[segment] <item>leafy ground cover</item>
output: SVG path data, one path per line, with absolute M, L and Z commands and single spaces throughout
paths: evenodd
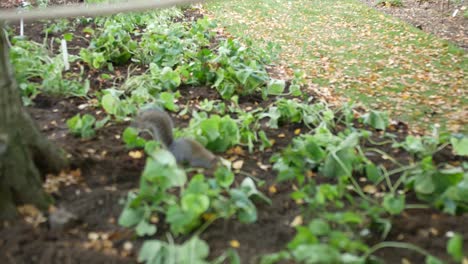
M 221 1 L 211 2 L 207 8 L 234 36 L 245 36 L 264 46 L 269 42 L 281 46 L 281 58 L 285 65 L 302 69 L 317 90 L 331 90 L 336 96 L 352 99 L 374 109 L 389 110 L 392 116 L 398 116 L 400 120 L 408 122 L 412 129 L 421 128 L 428 129 L 431 124 L 438 123 L 452 131 L 466 130 L 467 125 L 466 120 L 466 88 L 468 84 L 464 77 L 467 70 L 467 55 L 462 49 L 423 32 L 403 22 L 379 12 L 352 0 L 338 1 L 254 1 L 244 0 L 235 2 Z
M 375 110 L 365 111 L 351 104 L 331 108 L 308 86 L 303 72 L 295 70 L 289 80 L 277 78 L 278 72 L 269 70 L 275 56 L 275 45 L 259 48 L 232 38 L 203 16 L 199 9 L 185 8 L 102 18 L 36 22 L 26 26 L 26 34 L 32 41 L 17 37 L 18 28 L 14 25 L 8 28 L 12 59 L 25 104 L 43 132 L 65 149 L 72 163 L 72 170 L 47 176 L 44 186 L 56 199 L 56 206 L 74 213 L 76 221 L 54 227 L 55 207 L 44 215 L 27 205 L 19 209 L 25 217 L 19 223 L 3 223 L 0 232 L 0 257 L 12 263 L 133 263 L 137 261 L 155 263 L 360 263 L 370 262 L 455 263 L 465 260 L 468 208 L 467 137 L 434 128 L 430 136 L 410 135 L 406 124 L 390 121 L 385 113 Z M 214 172 L 178 167 L 170 154 L 153 141 L 139 137 L 129 125 L 137 109 L 156 104 L 171 113 L 177 127 L 176 136 L 191 136 L 225 159 L 227 165 Z M 59 48 L 65 40 L 67 52 Z

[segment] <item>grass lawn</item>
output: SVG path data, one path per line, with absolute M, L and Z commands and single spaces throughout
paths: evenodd
M 468 65 L 468 56 L 464 51 L 449 43 L 419 30 L 397 19 L 378 12 L 355 0 L 299 0 L 291 1 L 269 0 L 238 0 L 236 1 L 213 1 L 206 4 L 207 11 L 234 36 L 250 39 L 256 45 L 263 48 L 270 42 L 281 47 L 280 62 L 285 65 L 303 70 L 307 75 L 312 86 L 318 89 L 331 89 L 336 100 L 349 99 L 363 104 L 371 108 L 389 111 L 392 118 L 408 122 L 413 130 L 428 129 L 434 122 L 453 131 L 468 132 L 468 82 L 466 76 Z

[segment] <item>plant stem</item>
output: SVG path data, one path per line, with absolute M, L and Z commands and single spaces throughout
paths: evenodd
M 372 203 L 376 204 L 376 202 L 368 197 L 368 196 L 364 194 L 364 193 L 359 185 L 352 176 L 351 173 L 342 162 L 340 158 L 337 156 L 335 152 L 331 152 L 332 155 L 338 163 L 346 172 L 349 176 L 349 178 L 354 186 L 355 190 L 358 194 L 362 198 Z
M 373 253 L 381 249 L 390 247 L 393 248 L 400 248 L 412 250 L 417 252 L 425 256 L 432 256 L 429 252 L 424 249 L 412 244 L 403 242 L 385 241 L 387 242 L 381 242 L 377 244 L 372 247 L 364 254 L 363 258 L 366 259 Z
M 197 230 L 194 234 L 194 236 L 200 236 L 203 231 L 216 220 L 219 218 L 217 217 L 214 218 L 209 220 L 208 220 L 199 228 Z
M 407 204 L 405 207 L 405 209 L 429 209 L 430 207 L 429 205 L 423 204 Z
M 397 165 L 402 166 L 404 166 L 388 154 L 378 149 L 374 148 L 369 148 L 365 150 L 370 151 L 372 151 L 377 153 L 383 156 L 384 157 L 388 158 L 388 160 L 389 160 L 396 164 Z
M 379 142 L 373 141 L 370 137 L 366 139 L 371 143 L 371 144 L 379 146 L 395 142 L 391 140 L 390 140 Z
M 395 190 L 394 186 L 392 184 L 389 174 L 385 168 L 386 167 L 382 167 L 383 171 L 383 175 L 387 184 L 389 189 L 390 189 L 391 193 L 394 194 Z

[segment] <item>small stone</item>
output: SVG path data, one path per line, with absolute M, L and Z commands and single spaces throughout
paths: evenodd
M 76 224 L 77 218 L 75 215 L 69 212 L 62 208 L 58 208 L 58 209 L 52 211 L 49 215 L 49 225 L 52 230 L 63 230 L 69 228 L 75 224 Z
M 130 242 L 128 241 L 124 243 L 123 248 L 125 251 L 131 251 L 133 248 L 133 244 Z

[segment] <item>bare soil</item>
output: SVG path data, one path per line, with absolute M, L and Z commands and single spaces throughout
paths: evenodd
M 451 42 L 468 51 L 468 17 L 464 17 L 464 13 L 468 7 L 466 2 L 462 1 L 436 0 L 402 0 L 402 6 L 388 6 L 380 4 L 381 0 L 362 0 L 360 1 L 380 11 L 400 19 L 422 30 L 433 34 L 441 38 Z
M 35 104 L 28 109 L 42 131 L 47 137 L 66 151 L 70 159 L 72 169 L 81 169 L 81 179 L 78 184 L 62 185 L 58 192 L 54 194 L 55 206 L 64 208 L 77 216 L 78 221 L 70 227 L 59 230 L 51 229 L 47 221 L 35 226 L 31 225 L 26 218 L 13 223 L 3 223 L 0 227 L 0 258 L 3 263 L 44 263 L 85 263 L 89 264 L 114 263 L 136 263 L 136 255 L 143 239 L 137 238 L 132 231 L 121 227 L 116 223 L 122 208 L 120 201 L 131 190 L 137 188 L 140 175 L 144 166 L 144 157 L 140 159 L 131 158 L 120 137 L 128 122 L 119 123 L 113 122 L 102 129 L 98 130 L 95 138 L 88 140 L 82 140 L 71 135 L 67 129 L 66 120 L 78 113 L 91 113 L 99 119 L 104 117 L 103 110 L 90 105 L 88 99 L 54 97 L 41 95 L 34 99 Z M 245 160 L 243 170 L 267 182 L 259 189 L 272 199 L 273 205 L 258 204 L 258 222 L 248 225 L 242 224 L 235 220 L 224 221 L 218 220 L 202 233 L 201 237 L 209 243 L 212 257 L 216 257 L 229 247 L 231 239 L 239 241 L 240 246 L 237 250 L 243 263 L 258 263 L 258 256 L 280 250 L 291 240 L 296 231 L 289 224 L 301 212 L 297 205 L 289 198 L 292 188 L 290 183 L 277 184 L 277 193 L 268 193 L 268 187 L 272 185 L 276 176 L 271 170 L 265 171 L 259 168 L 257 161 L 267 165 L 272 154 L 280 151 L 288 145 L 297 128 L 307 132 L 307 127 L 300 124 L 284 124 L 278 131 L 265 128 L 268 137 L 276 140 L 274 147 L 263 152 L 246 153 L 235 158 L 233 154 L 223 153 L 219 154 L 228 159 L 236 158 Z M 451 263 L 445 248 L 447 241 L 446 232 L 457 232 L 464 235 L 465 252 L 468 252 L 468 214 L 456 217 L 447 215 L 432 209 L 407 210 L 402 216 L 395 217 L 391 231 L 387 240 L 409 242 L 424 248 L 447 263 Z M 181 90 L 182 98 L 180 103 L 194 109 L 204 98 L 221 99 L 213 89 L 206 87 L 183 87 Z M 414 263 L 423 263 L 421 256 L 411 251 L 390 249 L 385 249 L 376 253 L 388 263 L 400 263 L 405 259 Z M 93 91 L 109 87 L 110 84 L 98 79 L 101 72 L 88 69 L 86 73 L 91 80 Z M 240 98 L 241 107 L 267 106 L 274 98 L 264 102 L 256 96 Z M 26 26 L 26 35 L 34 39 L 41 39 L 42 23 Z M 403 138 L 407 133 L 406 124 L 400 124 L 392 128 L 392 132 Z M 183 127 L 188 124 L 188 119 L 173 115 L 177 126 Z M 158 223 L 158 238 L 164 239 L 167 227 Z M 83 47 L 87 44 L 76 37 L 69 47 Z M 126 77 L 128 64 L 114 70 Z M 450 160 L 455 158 L 449 156 L 441 155 L 438 160 Z M 392 152 L 390 145 L 383 145 L 382 150 Z M 123 248 L 131 242 L 134 247 L 128 251 Z M 408 159 L 407 155 L 401 154 L 398 158 L 403 161 Z M 243 176 L 237 175 L 236 185 L 242 181 Z M 407 203 L 418 203 L 415 198 L 411 198 Z M 376 235 L 371 237 L 371 241 L 380 241 Z M 101 240 L 96 240 L 93 234 L 100 234 Z M 183 241 L 183 236 L 175 241 Z M 81 34 L 78 29 L 74 34 Z M 89 105 L 83 108 L 84 103 Z

